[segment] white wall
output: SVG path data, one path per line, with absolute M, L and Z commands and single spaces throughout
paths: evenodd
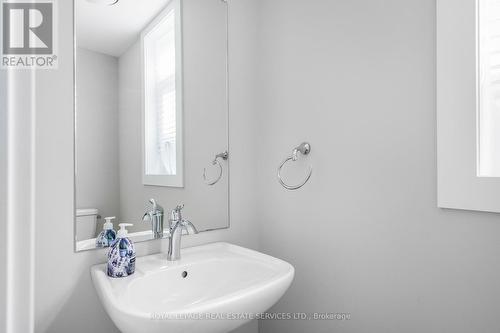
M 101 217 L 112 216 L 119 216 L 119 196 L 120 192 L 119 173 L 118 114 L 118 58 L 81 48 L 76 48 L 76 129 L 77 133 L 76 138 L 76 208 L 97 208 Z M 97 227 L 96 232 L 100 232 L 102 228 L 102 222 Z
M 72 15 L 71 1 L 59 1 L 59 70 L 37 72 L 36 83 L 36 157 L 34 161 L 26 160 L 36 166 L 35 181 L 35 222 L 36 227 L 35 248 L 35 332 L 61 333 L 66 332 L 117 332 L 97 298 L 89 276 L 89 267 L 94 264 L 104 262 L 105 250 L 74 253 L 73 248 L 73 103 L 72 84 L 73 80 Z M 255 63 L 252 55 L 255 32 L 255 8 L 252 1 L 243 0 L 234 3 L 231 10 L 231 51 L 234 70 L 230 73 L 232 113 L 230 132 L 233 153 L 231 161 L 231 212 L 232 224 L 230 229 L 187 236 L 182 245 L 187 246 L 220 240 L 224 240 L 252 248 L 257 248 L 257 221 L 251 217 L 255 207 L 255 196 L 253 150 L 250 146 L 253 139 L 255 120 L 252 114 L 254 109 L 253 88 Z M 156 252 L 165 247 L 166 241 L 154 241 L 137 244 L 138 256 Z M 35 232 L 28 224 L 22 227 L 29 232 Z M 247 329 L 255 331 L 255 322 Z M 23 179 L 16 178 L 20 183 Z
M 6 248 L 6 297 L 7 303 L 6 324 L 8 332 L 33 332 L 34 319 L 34 306 L 33 302 L 34 292 L 34 245 L 35 213 L 34 173 L 36 166 L 34 162 L 34 155 L 36 144 L 34 129 L 36 117 L 34 94 L 35 88 L 34 80 L 35 72 L 7 70 L 6 95 L 6 109 L 7 129 L 6 133 L 7 139 L 6 159 L 7 173 L 5 188 L 6 192 L 5 244 Z
M 7 103 L 7 76 L 6 71 L 0 71 L 0 185 L 0 222 L 0 249 L 0 261 L 7 265 L 7 185 Z M 0 274 L 0 323 L 2 323 L 0 327 L 0 332 L 6 331 L 6 308 L 7 304 L 6 300 L 7 292 L 7 287 L 6 283 L 7 279 L 7 269 L 3 269 Z
M 491 332 L 500 330 L 498 315 L 500 307 L 500 217 L 494 214 L 436 209 L 436 149 L 435 40 L 436 28 L 434 0 L 368 0 L 330 1 L 266 0 L 259 2 L 259 60 L 258 65 L 259 127 L 258 146 L 267 148 L 259 151 L 260 250 L 291 262 L 296 267 L 296 277 L 289 291 L 273 310 L 279 312 L 351 312 L 351 321 L 261 321 L 261 332 L 357 332 Z M 276 181 L 275 170 L 281 159 L 301 140 L 309 140 L 313 147 L 309 160 L 315 169 L 311 180 L 302 190 L 287 193 Z

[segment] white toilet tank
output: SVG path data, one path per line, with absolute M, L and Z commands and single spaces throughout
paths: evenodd
M 87 208 L 83 209 L 76 209 L 76 240 L 79 241 L 94 238 L 96 237 L 96 229 L 98 214 L 98 209 L 94 208 Z

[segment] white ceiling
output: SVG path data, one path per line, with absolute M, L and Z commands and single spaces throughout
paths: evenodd
M 76 0 L 75 9 L 76 31 L 77 46 L 98 52 L 118 57 L 122 55 L 137 39 L 144 27 L 167 5 L 170 0 L 119 0 L 117 4 L 111 6 L 92 3 L 86 0 Z

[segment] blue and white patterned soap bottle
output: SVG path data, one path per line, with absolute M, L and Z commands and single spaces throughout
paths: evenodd
M 125 228 L 133 225 L 128 223 L 119 224 L 120 229 L 118 231 L 117 238 L 108 253 L 107 274 L 108 276 L 116 278 L 129 276 L 135 272 L 136 251 L 133 243 L 127 236 L 128 232 Z
M 116 238 L 116 233 L 114 229 L 113 231 L 113 225 L 111 221 L 117 217 L 104 217 L 105 221 L 106 221 L 103 226 L 103 229 L 97 237 L 96 240 L 96 247 L 100 248 L 112 246 Z

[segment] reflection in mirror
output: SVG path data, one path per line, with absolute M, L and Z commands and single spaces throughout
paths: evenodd
M 147 185 L 157 185 L 183 187 L 182 144 L 182 103 L 181 32 L 179 0 L 173 0 L 142 32 L 141 37 L 143 81 L 144 157 L 144 166 L 143 183 Z
M 171 211 L 178 205 L 185 205 L 183 214 L 200 231 L 229 227 L 228 204 L 228 113 L 227 90 L 227 3 L 220 0 L 150 0 L 143 1 L 119 0 L 113 5 L 106 5 L 86 0 L 75 0 L 75 206 L 75 250 L 83 250 L 106 246 L 110 243 L 119 223 L 133 223 L 128 229 L 133 241 L 140 241 L 168 237 Z
M 478 73 L 478 176 L 489 177 L 500 177 L 500 2 L 492 0 L 478 0 Z

